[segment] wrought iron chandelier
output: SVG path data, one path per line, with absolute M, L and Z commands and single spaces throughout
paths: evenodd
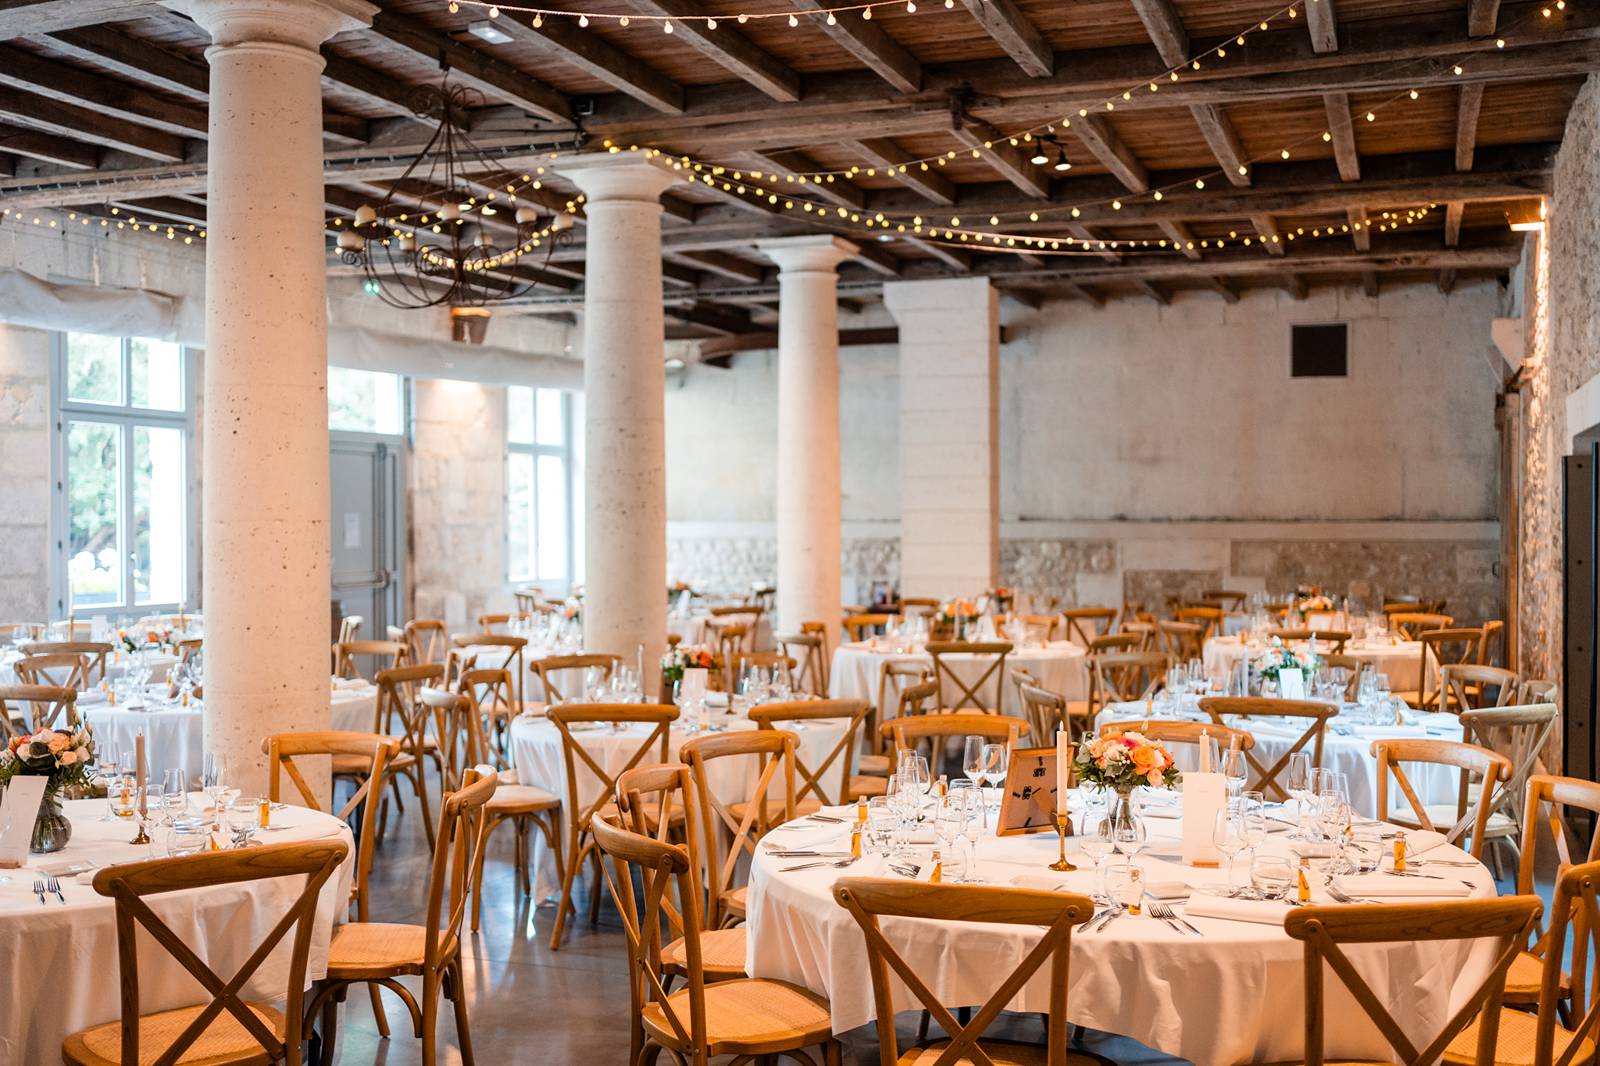
M 368 290 L 396 308 L 414 309 L 434 306 L 477 307 L 521 297 L 534 288 L 555 247 L 572 243 L 572 213 L 544 210 L 515 196 L 519 175 L 475 145 L 466 130 L 470 110 L 484 106 L 482 95 L 465 87 L 450 84 L 447 66 L 439 86 L 418 86 L 411 105 L 416 115 L 435 124 L 432 136 L 379 204 L 359 206 L 351 226 L 338 234 L 337 247 L 343 263 L 364 268 Z

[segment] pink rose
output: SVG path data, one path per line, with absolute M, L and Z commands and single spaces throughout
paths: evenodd
M 69 748 L 70 742 L 70 738 L 62 734 L 56 733 L 50 735 L 48 743 L 50 752 L 55 753 L 60 753 L 65 751 Z
M 75 764 L 77 760 L 77 755 L 75 751 L 71 750 L 67 750 L 60 753 L 57 760 L 60 766 L 69 766 Z

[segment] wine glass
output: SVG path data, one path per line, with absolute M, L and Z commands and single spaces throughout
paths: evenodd
M 980 817 L 983 807 L 981 787 L 975 780 L 963 778 L 950 783 L 946 799 L 953 806 L 959 804 L 965 811 L 963 831 L 967 844 L 967 862 L 962 880 L 966 883 L 980 883 L 976 868 L 976 847 L 981 825 Z
M 1080 849 L 1093 860 L 1096 872 L 1100 872 L 1103 864 L 1115 850 L 1113 824 L 1109 804 L 1102 802 L 1098 809 L 1092 808 L 1085 814 L 1085 833 L 1080 839 Z M 1106 892 L 1103 871 L 1100 878 L 1102 893 Z
M 1212 843 L 1226 858 L 1224 894 L 1231 894 L 1233 889 L 1235 857 L 1248 845 L 1246 833 L 1246 817 L 1242 806 L 1230 801 L 1216 813 L 1212 834 Z
M 169 823 L 176 820 L 187 812 L 187 784 L 185 772 L 181 769 L 169 769 L 163 772 L 161 791 L 161 804 L 163 820 Z
M 981 788 L 983 767 L 982 758 L 982 753 L 985 741 L 982 737 L 974 736 L 968 736 L 965 741 L 963 752 L 962 768 L 967 778 L 977 783 Z
M 948 792 L 936 810 L 935 817 L 935 828 L 949 855 L 957 854 L 957 845 L 964 836 L 972 814 L 968 806 L 968 794 L 973 790 L 969 788 Z M 959 882 L 969 881 L 970 864 L 963 859 L 961 876 L 953 880 Z
M 111 744 L 96 744 L 95 749 L 95 759 L 92 769 L 94 783 L 105 788 L 108 801 L 114 789 L 119 787 L 121 774 L 118 765 L 119 759 L 117 751 Z M 116 816 L 112 812 L 108 804 L 108 808 L 99 820 L 106 822 L 114 821 Z
M 1225 779 L 1230 797 L 1236 797 L 1241 794 L 1248 777 L 1249 766 L 1245 753 L 1241 748 L 1223 749 L 1218 766 Z
M 1309 830 L 1307 824 L 1310 801 L 1314 795 L 1312 777 L 1311 752 L 1293 752 L 1289 757 L 1284 770 L 1284 786 L 1289 795 L 1297 801 L 1297 821 L 1300 827 L 1296 831 L 1296 839 L 1304 839 Z
M 985 743 L 982 750 L 981 757 L 983 779 L 991 789 L 1002 786 L 1007 776 L 1009 762 L 1009 746 L 1001 743 Z
M 204 753 L 202 781 L 203 792 L 210 798 L 212 810 L 216 810 L 220 804 L 221 798 L 227 789 L 223 761 L 219 756 L 211 752 Z
M 910 792 L 913 812 L 919 806 L 923 797 L 927 795 L 931 787 L 930 771 L 927 759 L 918 753 L 909 750 L 901 752 L 897 771 L 901 788 Z

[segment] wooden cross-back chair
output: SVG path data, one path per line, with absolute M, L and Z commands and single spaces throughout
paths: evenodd
M 1197 722 L 1161 719 L 1145 719 L 1106 723 L 1099 730 L 1100 737 L 1108 737 L 1130 732 L 1136 732 L 1157 741 L 1198 746 L 1205 736 L 1216 741 L 1220 751 L 1226 752 L 1236 740 L 1241 751 L 1250 752 L 1255 746 L 1255 736 L 1247 731 L 1212 722 Z
M 43 656 L 76 655 L 83 659 L 82 684 L 74 687 L 86 688 L 105 678 L 107 661 L 114 649 L 110 643 L 79 640 L 33 642 L 24 648 L 24 658 L 18 663 L 32 663 Z
M 1492 796 L 1497 785 L 1510 777 L 1513 769 L 1510 759 L 1475 744 L 1435 739 L 1392 738 L 1373 741 L 1370 750 L 1377 760 L 1377 808 L 1373 816 L 1379 820 L 1443 833 L 1448 843 L 1457 844 L 1470 833 L 1472 857 L 1481 859 L 1485 841 L 1485 828 L 1492 809 Z M 1454 767 L 1461 771 L 1457 803 L 1454 807 L 1423 804 L 1404 769 L 1407 762 Z M 1392 776 L 1410 810 L 1390 808 L 1390 781 Z M 1441 827 L 1432 819 L 1443 813 L 1455 823 Z M 1477 788 L 1475 800 L 1471 795 L 1474 782 Z
M 935 779 L 942 770 L 947 740 L 956 737 L 979 736 L 993 743 L 1003 743 L 1014 749 L 1021 738 L 1030 734 L 1030 727 L 1026 719 L 991 714 L 968 712 L 899 717 L 879 727 L 891 741 L 893 758 L 901 751 L 915 749 L 919 742 L 925 739 L 931 742 L 930 773 Z M 1041 737 L 1040 743 L 1048 742 Z
M 402 640 L 407 644 L 409 658 L 414 664 L 441 662 L 447 650 L 446 625 L 441 619 L 414 619 L 404 623 Z
M 401 665 L 378 671 L 375 680 L 377 689 L 373 732 L 398 737 L 402 751 L 390 764 L 390 784 L 399 808 L 398 778 L 404 777 L 410 782 L 421 806 L 424 828 L 430 847 L 434 845 L 432 812 L 425 765 L 430 759 L 442 775 L 443 765 L 438 739 L 429 733 L 429 717 L 419 700 L 419 689 L 441 684 L 444 670 L 439 664 Z M 337 759 L 333 767 L 336 776 L 344 771 Z M 380 815 L 380 835 L 385 828 L 386 816 Z
M 1490 666 L 1501 666 L 1502 660 L 1500 643 L 1504 637 L 1505 621 L 1497 619 L 1485 620 L 1481 626 L 1482 638 L 1479 645 L 1477 660 L 1479 665 Z
M 1087 647 L 1097 638 L 1110 634 L 1117 615 L 1116 609 L 1108 607 L 1082 607 L 1064 609 L 1060 616 L 1065 624 L 1064 637 Z
M 1253 752 L 1246 752 L 1246 760 L 1255 779 L 1246 785 L 1246 790 L 1259 791 L 1266 795 L 1270 790 L 1276 798 L 1288 800 L 1288 791 L 1276 779 L 1288 764 L 1291 755 L 1311 745 L 1312 766 L 1319 769 L 1322 765 L 1327 722 L 1341 711 L 1337 705 L 1315 701 L 1268 698 L 1204 697 L 1199 700 L 1199 708 L 1219 725 L 1226 725 L 1225 716 L 1280 719 L 1301 719 L 1309 723 L 1292 745 L 1283 751 L 1270 767 L 1265 767 Z
M 1115 651 L 1111 652 L 1097 652 L 1089 656 L 1093 697 L 1091 715 L 1111 703 L 1132 702 L 1149 700 L 1164 682 L 1171 660 L 1165 653 L 1153 651 Z
M 1486 843 L 1503 842 L 1509 846 L 1520 863 L 1520 849 L 1517 842 L 1521 835 L 1528 780 L 1536 768 L 1559 717 L 1558 708 L 1552 703 L 1476 709 L 1460 712 L 1465 739 L 1506 757 L 1512 764 L 1511 774 L 1498 785 L 1490 802 L 1490 813 L 1484 834 Z
M 1140 650 L 1155 652 L 1161 652 L 1161 643 L 1154 620 L 1135 619 L 1124 620 L 1120 627 L 1120 634 L 1133 634 L 1139 639 L 1136 647 Z
M 1517 676 L 1514 671 L 1473 663 L 1452 663 L 1440 667 L 1439 696 L 1439 710 L 1458 711 L 1511 705 L 1517 694 Z
M 543 588 L 536 586 L 528 586 L 512 591 L 518 612 L 531 612 L 537 609 L 543 599 Z
M 1218 606 L 1198 605 L 1189 605 L 1178 609 L 1175 613 L 1175 620 L 1180 623 L 1202 626 L 1201 642 L 1219 635 L 1227 612 Z
M 1202 590 L 1201 598 L 1206 601 L 1215 602 L 1227 610 L 1236 611 L 1243 605 L 1248 598 L 1248 594 L 1242 591 L 1221 589 Z
M 745 651 L 736 653 L 726 661 L 726 690 L 733 693 L 745 667 L 754 666 L 770 672 L 780 665 L 787 668 L 792 683 L 799 664 L 797 660 L 781 652 L 757 652 Z
M 423 1066 L 435 1066 L 438 1060 L 438 1022 L 441 994 L 453 1002 L 461 1063 L 474 1062 L 461 960 L 461 930 L 484 851 L 485 808 L 495 793 L 499 782 L 493 769 L 483 765 L 465 772 L 461 788 L 442 797 L 428 881 L 423 924 L 349 923 L 335 927 L 329 947 L 326 976 L 306 1010 L 306 1033 L 320 1012 L 324 1062 L 333 1062 L 340 1003 L 354 984 L 380 985 L 397 995 L 407 1008 L 420 1041 Z M 421 1002 L 399 978 L 421 977 Z
M 83 692 L 88 686 L 89 659 L 84 655 L 66 652 L 26 655 L 12 664 L 12 668 L 18 679 L 27 685 L 65 688 Z
M 1159 620 L 1155 624 L 1161 649 L 1176 662 L 1202 658 L 1206 628 L 1199 623 Z
M 969 709 L 997 714 L 1002 709 L 1007 659 L 1013 647 L 1008 641 L 930 641 L 925 648 L 932 662 L 934 679 L 938 685 L 938 703 L 940 711 L 960 711 Z M 969 657 L 954 661 L 973 663 L 982 670 L 970 685 L 959 675 L 959 667 L 952 665 L 951 656 Z M 987 703 L 985 690 L 992 685 L 992 700 Z
M 1347 631 L 1301 627 L 1276 627 L 1268 630 L 1268 637 L 1275 637 L 1287 644 L 1293 642 L 1308 642 L 1314 639 L 1319 643 L 1319 655 L 1324 648 L 1336 654 L 1343 654 L 1347 644 L 1352 638 L 1352 634 Z
M 349 852 L 343 840 L 279 844 L 108 866 L 98 871 L 93 882 L 96 892 L 115 901 L 118 951 L 121 1019 L 73 1033 L 64 1039 L 61 1058 L 70 1066 L 93 1066 L 203 1062 L 214 1064 L 279 1063 L 296 1066 L 303 1062 L 299 1026 L 319 893 Z M 233 975 L 224 979 L 150 907 L 147 898 L 169 892 L 289 877 L 305 878 L 298 895 Z M 153 942 L 198 982 L 210 999 L 203 1003 L 141 1016 L 140 946 Z M 239 994 L 277 946 L 293 933 L 286 959 L 276 960 L 284 975 L 282 1012 L 270 1003 L 244 1000 Z
M 462 670 L 454 680 L 455 690 L 469 696 L 478 710 L 483 738 L 491 751 L 482 753 L 485 760 L 492 756 L 498 769 L 503 769 L 510 764 L 509 741 L 510 722 L 519 715 L 522 709 L 515 701 L 513 676 L 508 669 L 474 669 Z
M 34 639 L 36 634 L 41 634 L 45 632 L 46 626 L 42 623 L 10 622 L 0 624 L 0 643 L 7 644 L 13 644 Z
M 708 947 L 697 907 L 680 909 L 684 962 L 678 972 L 686 982 L 677 992 L 669 992 L 663 964 L 662 929 L 671 926 L 667 916 L 674 891 L 681 901 L 699 892 L 700 869 L 686 848 L 603 822 L 594 825 L 595 845 L 611 860 L 604 877 L 621 918 L 628 944 L 630 1016 L 638 1021 L 631 1063 L 653 1062 L 664 1049 L 677 1063 L 705 1066 L 714 1058 L 733 1054 L 737 1063 L 788 1053 L 792 1059 L 801 1048 L 819 1044 L 824 1050 L 824 1066 L 840 1066 L 840 1046 L 833 1036 L 827 1000 L 799 987 L 775 980 L 740 977 L 707 982 Z M 641 892 L 635 892 L 636 873 Z
M 743 652 L 751 645 L 753 637 L 753 628 L 744 623 L 736 622 L 718 624 L 708 620 L 706 631 L 708 641 L 715 650 L 716 656 L 726 665 L 733 657 Z
M 1060 615 L 1040 614 L 1023 614 L 1018 616 L 1028 640 L 1054 641 L 1061 620 Z
M 1396 615 L 1421 614 L 1442 614 L 1446 606 L 1446 600 L 1427 600 L 1411 597 L 1401 597 L 1391 598 L 1385 597 L 1379 610 L 1387 619 L 1391 619 Z
M 1537 847 L 1547 838 L 1554 848 L 1555 868 L 1558 872 L 1572 868 L 1576 863 L 1589 864 L 1600 862 L 1600 832 L 1592 836 L 1580 859 L 1575 860 L 1568 841 L 1577 812 L 1600 819 L 1600 783 L 1549 774 L 1532 774 L 1528 779 L 1521 825 L 1520 855 L 1517 878 L 1517 893 L 1526 895 L 1537 892 L 1536 867 L 1551 868 L 1548 860 L 1541 861 Z M 1541 1003 L 1541 989 L 1554 940 L 1557 913 L 1553 912 L 1550 930 L 1536 929 L 1511 972 L 1506 995 L 1506 1003 L 1525 1007 Z M 1564 1001 L 1569 996 L 1573 984 L 1557 965 L 1555 995 Z
M 597 703 L 553 706 L 545 714 L 559 732 L 562 743 L 566 794 L 563 798 L 564 864 L 561 893 L 551 937 L 551 950 L 558 950 L 572 901 L 573 883 L 586 858 L 593 862 L 596 875 L 590 898 L 590 924 L 598 923 L 600 859 L 590 833 L 591 823 L 613 800 L 617 775 L 641 764 L 669 762 L 670 725 L 678 718 L 679 709 L 669 704 L 619 704 Z M 631 751 L 628 757 L 615 771 L 600 763 L 571 731 L 571 724 L 600 723 L 623 727 L 639 723 L 650 727 Z M 580 765 L 594 776 L 598 787 L 585 787 L 579 779 Z
M 1513 701 L 1513 705 L 1525 705 L 1539 703 L 1550 703 L 1560 705 L 1558 683 L 1549 680 L 1530 678 L 1525 678 L 1518 684 L 1516 696 Z
M 335 677 L 348 678 L 363 676 L 355 661 L 357 656 L 369 656 L 374 660 L 375 673 L 406 665 L 408 658 L 407 646 L 401 641 L 344 641 L 333 645 L 334 660 L 333 673 Z
M 1505 1006 L 1492 1021 L 1484 1014 L 1445 1051 L 1444 1062 L 1453 1066 L 1465 1066 L 1476 1061 L 1466 1056 L 1476 1051 L 1483 1027 L 1492 1024 L 1497 1032 L 1493 1062 L 1498 1066 L 1574 1066 L 1593 1061 L 1600 1032 L 1600 971 L 1594 964 L 1600 939 L 1600 863 L 1591 862 L 1559 869 L 1550 916 L 1549 950 L 1533 975 L 1537 980 L 1532 1001 L 1512 995 L 1518 965 L 1513 963 L 1504 998 Z M 1569 937 L 1572 942 L 1570 975 L 1564 968 Z M 1528 1013 L 1527 1007 L 1537 1004 L 1537 1013 Z
M 536 828 L 552 851 L 559 880 L 563 870 L 560 829 L 560 801 L 551 791 L 517 782 L 514 771 L 499 774 L 496 790 L 482 809 L 482 837 L 486 842 L 500 825 L 510 821 L 514 829 L 514 867 L 518 891 L 531 896 L 531 852 L 528 829 Z M 421 688 L 418 702 L 431 714 L 443 757 L 442 786 L 446 792 L 459 788 L 470 770 L 485 765 L 486 740 L 482 729 L 484 715 L 470 687 L 454 692 L 433 688 Z M 476 862 L 473 898 L 472 931 L 477 932 L 481 923 L 483 859 Z
M 347 643 L 353 641 L 364 622 L 364 617 L 357 615 L 348 615 L 341 618 L 338 628 L 336 643 Z
M 799 747 L 794 752 L 794 767 L 799 783 L 795 799 L 799 813 L 822 806 L 845 804 L 861 796 L 884 795 L 888 778 L 855 774 L 853 764 L 858 747 L 861 727 L 871 707 L 865 700 L 837 699 L 766 703 L 751 707 L 747 715 L 761 729 L 784 729 L 784 723 L 841 719 L 847 721 L 844 733 L 814 768 L 807 763 Z M 831 789 L 827 783 L 832 774 L 839 785 Z
M 524 703 L 523 676 L 526 662 L 525 652 L 528 642 L 526 637 L 486 632 L 479 632 L 451 637 L 452 653 L 447 658 L 445 684 L 449 685 L 460 672 L 481 667 L 500 667 L 511 671 L 516 685 L 515 701 L 520 710 Z M 491 654 L 487 649 L 495 649 Z
M 1332 668 L 1344 668 L 1347 672 L 1347 679 L 1344 694 L 1345 702 L 1354 702 L 1360 691 L 1360 684 L 1362 675 L 1373 668 L 1370 662 L 1350 654 L 1340 652 L 1322 653 L 1318 650 L 1323 665 Z
M 1388 1043 L 1402 1066 L 1433 1066 L 1482 1011 L 1474 1050 L 1460 1061 L 1478 1066 L 1497 1066 L 1496 1038 L 1507 971 L 1544 908 L 1538 897 L 1520 896 L 1495 899 L 1356 906 L 1318 906 L 1291 908 L 1283 924 L 1287 935 L 1305 944 L 1303 973 L 1305 1004 L 1305 1066 L 1325 1066 L 1325 973 L 1328 968 Z M 1420 1048 L 1390 1010 L 1394 1000 L 1373 990 L 1344 949 L 1346 945 L 1405 942 L 1486 939 L 1494 940 L 1494 962 L 1485 978 L 1460 1007 L 1454 1010 L 1436 1035 Z
M 702 838 L 708 871 L 708 928 L 728 925 L 745 919 L 747 886 L 734 884 L 743 859 L 753 859 L 760 841 L 772 827 L 791 821 L 797 814 L 794 753 L 799 739 L 792 731 L 772 728 L 696 736 L 681 745 L 679 756 L 689 767 L 696 790 L 698 811 L 703 821 Z M 709 765 L 723 758 L 755 759 L 756 779 L 746 800 L 735 802 L 716 795 Z
M 588 669 L 597 668 L 603 671 L 603 681 L 608 683 L 621 660 L 621 655 L 605 653 L 588 653 L 570 655 L 548 656 L 529 662 L 529 671 L 539 683 L 541 696 L 546 703 L 552 705 L 565 702 L 569 699 L 584 699 L 585 693 L 566 694 L 557 687 L 555 675 L 568 670 L 582 671 L 586 676 Z
M 848 641 L 857 642 L 875 634 L 893 623 L 898 616 L 892 614 L 877 612 L 867 612 L 847 616 L 840 623 Z
M 531 614 L 520 610 L 515 612 L 492 612 L 479 614 L 474 621 L 483 632 L 494 632 L 496 626 L 503 626 L 509 624 L 512 620 L 525 621 L 531 620 Z
M 826 637 L 825 632 L 804 632 L 796 634 L 781 635 L 775 638 L 779 651 L 799 663 L 798 669 L 793 672 L 793 682 L 799 689 L 818 697 L 825 697 L 828 692 L 828 671 Z
M 834 882 L 834 900 L 852 914 L 865 939 L 874 995 L 880 1066 L 915 1062 L 935 1066 L 951 1066 L 958 1063 L 1048 1063 L 1054 1066 L 1096 1066 L 1102 1059 L 1070 1051 L 1067 1012 L 1072 930 L 1095 916 L 1095 904 L 1086 895 L 1021 888 L 908 882 L 902 879 L 850 877 Z M 926 978 L 881 931 L 880 919 L 885 917 L 1043 927 L 1037 944 L 1021 957 L 984 1003 L 963 1023 L 940 1000 Z M 1047 1048 L 982 1038 L 1030 979 L 1048 964 Z M 901 1054 L 895 1020 L 895 985 L 902 983 L 949 1036 L 917 1051 Z
M 23 730 L 34 732 L 47 728 L 77 729 L 80 719 L 76 706 L 77 690 L 63 686 L 26 684 L 0 687 L 0 740 L 22 735 Z M 20 719 L 22 730 L 16 726 Z
M 1447 665 L 1474 665 L 1482 635 L 1481 630 L 1474 628 L 1441 628 L 1418 633 L 1414 639 L 1420 644 L 1419 679 L 1420 690 L 1394 694 L 1420 710 L 1442 709 L 1443 691 L 1439 672 Z
M 902 597 L 898 602 L 899 609 L 903 616 L 910 617 L 920 614 L 925 615 L 935 613 L 940 606 L 940 602 L 937 598 L 929 597 Z
M 1400 611 L 1391 613 L 1386 611 L 1390 630 L 1404 640 L 1414 640 L 1420 633 L 1454 627 L 1455 619 L 1451 616 L 1439 613 L 1419 611 Z

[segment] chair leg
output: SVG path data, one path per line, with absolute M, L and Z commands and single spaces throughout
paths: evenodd
M 552 931 L 550 947 L 552 951 L 559 950 L 568 910 L 572 907 L 572 889 L 576 870 L 581 866 L 583 855 L 578 842 L 578 835 L 574 832 L 568 836 L 571 857 L 570 864 L 563 872 L 561 891 L 554 926 Z
M 320 1036 L 321 1046 L 321 1066 L 331 1066 L 335 1059 L 338 1016 L 338 1008 L 337 997 L 330 995 L 324 1002 L 322 1009 L 322 1019 Z
M 421 1037 L 423 1066 L 436 1066 L 437 1056 L 437 1028 L 440 993 L 440 976 L 432 974 L 424 974 L 424 980 L 422 1010 L 422 1032 Z
M 375 984 L 368 984 L 370 998 L 375 1020 L 380 1036 L 385 1039 L 389 1038 L 390 1032 L 385 1011 L 382 1002 L 380 988 Z
M 602 886 L 604 881 L 603 860 L 597 846 L 589 851 L 593 866 L 592 883 L 589 902 L 589 923 L 591 927 L 596 927 L 598 923 L 601 901 Z
M 421 806 L 426 836 L 430 850 L 435 846 L 435 833 L 426 783 L 426 774 L 422 755 L 419 751 L 415 765 L 412 769 L 414 785 L 418 795 Z
M 459 956 L 447 971 L 448 990 L 454 1006 L 459 1050 L 463 1066 L 474 1066 L 474 1056 L 470 1037 L 468 1013 Z

